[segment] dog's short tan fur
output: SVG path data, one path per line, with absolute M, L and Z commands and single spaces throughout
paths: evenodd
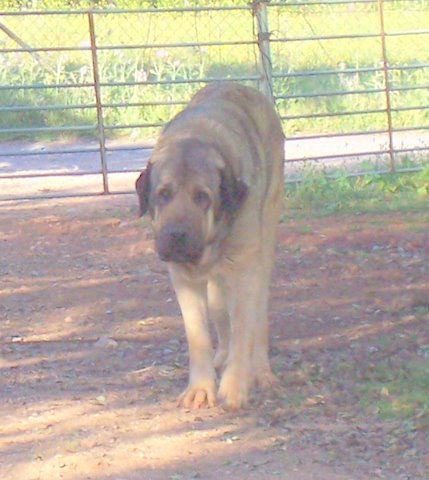
M 214 406 L 218 397 L 230 408 L 237 409 L 246 404 L 250 387 L 256 383 L 263 389 L 271 386 L 276 381 L 269 364 L 267 306 L 269 282 L 274 259 L 275 233 L 280 213 L 283 185 L 284 138 L 279 120 L 271 103 L 256 90 L 228 82 L 209 84 L 197 93 L 186 108 L 169 122 L 161 134 L 148 165 L 136 182 L 142 216 L 148 210 L 152 216 L 157 253 L 167 263 L 170 275 L 184 319 L 189 349 L 190 365 L 189 385 L 179 398 L 179 403 L 186 407 Z M 209 318 L 214 322 L 218 336 L 217 352 L 213 355 L 208 323 Z M 215 368 L 222 373 L 217 395 Z

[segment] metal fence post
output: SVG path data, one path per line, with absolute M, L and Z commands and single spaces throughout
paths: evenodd
M 378 9 L 380 21 L 380 36 L 382 52 L 382 57 L 385 93 L 387 122 L 388 128 L 388 150 L 390 161 L 390 170 L 393 174 L 396 169 L 393 138 L 393 128 L 390 93 L 389 70 L 388 64 L 386 42 L 384 18 L 383 4 L 383 0 L 378 0 Z
M 109 194 L 108 177 L 108 172 L 106 158 L 105 136 L 103 116 L 101 97 L 100 79 L 99 75 L 97 51 L 96 38 L 93 12 L 88 10 L 88 15 L 90 38 L 93 73 L 94 86 L 97 114 L 97 126 L 100 149 L 101 170 L 103 181 L 103 194 Z
M 267 6 L 268 0 L 254 0 L 251 4 L 254 16 L 256 17 L 257 25 L 257 39 L 260 56 L 259 68 L 260 70 L 261 78 L 259 88 L 274 104 L 272 73 L 272 63 L 270 49 L 270 33 L 268 23 Z

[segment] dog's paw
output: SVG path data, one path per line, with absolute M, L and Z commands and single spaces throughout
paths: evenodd
M 271 369 L 267 368 L 268 369 L 258 370 L 256 371 L 254 377 L 254 381 L 258 388 L 263 391 L 279 388 L 280 384 L 278 378 L 272 373 Z
M 229 410 L 238 410 L 246 405 L 248 400 L 248 394 L 249 386 L 247 377 L 238 373 L 227 367 L 222 377 L 219 389 L 218 395 L 225 408 Z
M 178 401 L 178 406 L 186 408 L 190 408 L 197 409 L 206 407 L 211 408 L 216 405 L 216 385 L 214 379 L 213 381 L 201 382 L 191 385 L 179 396 Z

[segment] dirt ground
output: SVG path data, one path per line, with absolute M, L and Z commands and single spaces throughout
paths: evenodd
M 131 196 L 114 197 L 1 204 L 0 217 L 0 479 L 5 480 L 90 480 L 271 479 L 308 480 L 429 479 L 428 423 L 380 418 L 373 402 L 365 403 L 365 395 L 357 388 L 379 362 L 388 361 L 394 366 L 418 358 L 429 344 L 429 218 L 427 214 L 364 215 L 342 216 L 282 223 L 270 307 L 272 330 L 271 358 L 282 387 L 275 393 L 253 392 L 251 405 L 237 415 L 218 408 L 196 411 L 178 409 L 174 403 L 187 382 L 187 350 L 182 322 L 164 265 L 154 255 L 148 222 L 137 219 L 136 199 Z M 389 397 L 385 389 L 379 395 Z

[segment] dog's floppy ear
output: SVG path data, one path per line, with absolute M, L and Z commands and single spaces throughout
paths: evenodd
M 232 175 L 227 173 L 224 168 L 220 170 L 221 179 L 220 190 L 221 206 L 221 210 L 226 212 L 232 217 L 239 209 L 246 199 L 248 192 L 248 186 L 241 180 L 237 179 Z
M 135 185 L 139 201 L 139 208 L 140 206 L 139 216 L 143 216 L 147 212 L 149 207 L 150 185 L 150 181 L 151 163 L 148 163 L 146 167 L 142 172 L 136 181 Z

